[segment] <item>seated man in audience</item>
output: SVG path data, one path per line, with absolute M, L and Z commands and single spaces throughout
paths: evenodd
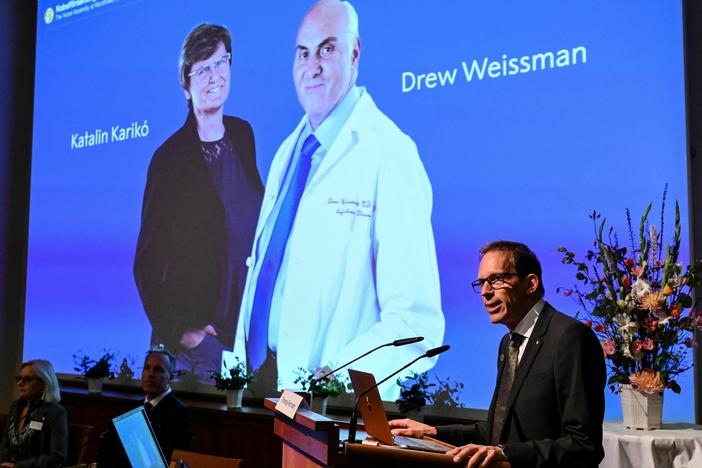
M 389 421 L 394 434 L 420 437 L 428 435 L 459 446 L 450 452 L 456 462 L 468 462 L 467 467 L 487 466 L 493 461 L 507 461 L 514 467 L 597 467 L 604 455 L 602 444 L 602 426 L 604 410 L 605 365 L 600 344 L 594 334 L 586 325 L 557 311 L 545 302 L 540 263 L 534 253 L 524 244 L 507 241 L 496 241 L 485 245 L 480 252 L 481 258 L 477 280 L 471 283 L 476 292 L 480 293 L 491 322 L 506 325 L 510 332 L 500 342 L 496 387 L 486 421 L 474 424 L 433 427 L 407 419 Z
M 193 417 L 189 409 L 173 393 L 169 385 L 174 376 L 175 366 L 175 357 L 164 348 L 150 350 L 147 354 L 143 367 L 141 387 L 145 395 L 144 407 L 165 457 L 169 460 L 174 449 L 189 450 L 191 446 Z M 101 437 L 97 463 L 100 468 L 129 466 L 126 456 L 112 425 Z

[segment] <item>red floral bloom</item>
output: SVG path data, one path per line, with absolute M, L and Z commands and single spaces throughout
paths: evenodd
M 654 330 L 656 329 L 658 325 L 658 321 L 655 317 L 651 316 L 647 316 L 644 321 L 645 325 L 646 328 L 650 330 Z
M 634 266 L 634 260 L 631 258 L 626 258 L 624 263 L 627 268 L 630 269 Z
M 631 284 L 631 278 L 628 276 L 626 276 L 622 278 L 621 283 L 623 287 L 628 288 Z
M 600 324 L 596 324 L 594 327 L 594 330 L 597 332 L 601 333 L 605 331 L 604 327 Z

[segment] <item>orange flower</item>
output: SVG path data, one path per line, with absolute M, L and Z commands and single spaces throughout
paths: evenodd
M 626 258 L 624 263 L 627 268 L 630 269 L 634 266 L 634 260 L 631 258 Z
M 679 318 L 681 314 L 680 310 L 675 307 L 673 307 L 670 312 L 670 315 L 675 318 Z
M 659 292 L 653 291 L 644 295 L 641 299 L 641 304 L 644 308 L 649 310 L 654 311 L 659 309 L 660 305 Z
M 633 387 L 638 390 L 648 394 L 659 393 L 663 392 L 665 387 L 660 377 L 660 373 L 649 369 L 645 369 L 639 372 L 635 372 L 630 375 L 629 379 Z
M 623 287 L 628 288 L 631 284 L 631 278 L 628 276 L 626 276 L 622 278 L 621 282 Z
M 673 289 L 669 286 L 671 285 L 666 284 L 663 289 L 662 292 L 663 295 L 668 296 L 672 294 L 673 293 Z

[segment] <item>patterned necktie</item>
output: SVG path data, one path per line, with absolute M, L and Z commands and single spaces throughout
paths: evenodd
M 504 366 L 499 386 L 497 399 L 494 412 L 492 431 L 491 445 L 498 445 L 500 436 L 507 416 L 507 407 L 514 378 L 518 362 L 519 348 L 524 338 L 525 337 L 516 333 L 511 333 L 507 354 L 507 361 Z
M 262 365 L 267 355 L 268 339 L 268 331 L 270 308 L 278 274 L 284 255 L 289 235 L 295 219 L 300 199 L 305 188 L 311 165 L 311 157 L 321 144 L 312 133 L 304 141 L 296 167 L 290 178 L 290 184 L 281 205 L 263 260 L 257 280 L 252 309 L 248 336 L 246 344 L 247 360 L 251 369 L 256 370 Z

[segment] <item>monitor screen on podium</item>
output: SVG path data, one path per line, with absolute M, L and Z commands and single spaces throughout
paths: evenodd
M 287 290 L 277 285 L 272 304 L 286 301 L 295 283 L 305 286 L 295 294 L 314 298 L 309 309 L 283 308 L 266 323 L 280 332 L 271 339 L 280 354 L 295 347 L 294 335 L 314 336 L 296 356 L 278 356 L 278 366 L 313 368 L 343 363 L 328 349 L 341 349 L 373 327 L 378 331 L 367 344 L 428 333 L 429 347 L 450 343 L 453 349 L 425 365 L 431 376 L 465 383 L 460 399 L 467 407 L 486 408 L 492 395 L 498 343 L 506 328 L 491 325 L 480 298 L 469 285 L 477 276 L 480 246 L 495 239 L 515 239 L 529 245 L 542 261 L 547 301 L 566 313 L 576 314 L 579 305 L 561 292 L 576 285 L 575 270 L 561 262 L 561 245 L 583 256 L 595 238 L 590 213 L 600 212 L 624 237 L 627 207 L 636 221 L 652 201 L 651 223 L 659 224 L 662 195 L 667 186 L 666 220 L 677 200 L 682 214 L 682 259 L 688 260 L 686 145 L 682 6 L 680 2 L 485 2 L 405 0 L 401 2 L 353 1 L 360 41 L 356 43 L 353 20 L 339 26 L 347 35 L 322 37 L 300 34 L 300 24 L 313 2 L 254 2 L 163 0 L 38 0 L 37 39 L 24 357 L 50 357 L 59 372 L 74 372 L 73 355 L 79 350 L 97 358 L 105 349 L 138 359 L 156 341 L 209 353 L 232 351 L 246 359 L 248 347 L 238 335 L 252 333 L 251 308 L 238 309 L 248 267 L 258 263 L 250 256 L 260 200 L 254 168 L 268 189 L 262 203 L 267 212 L 282 210 L 275 198 L 288 167 L 272 162 L 280 147 L 282 162 L 294 153 L 301 127 L 325 124 L 324 105 L 338 117 L 320 129 L 323 159 L 313 160 L 307 188 L 322 193 L 315 210 L 303 196 L 298 213 L 307 215 L 290 229 L 290 239 L 322 239 L 280 260 Z M 361 122 L 348 141 L 365 143 L 363 131 L 371 127 L 377 142 L 361 149 L 363 159 L 334 155 L 333 144 L 347 133 L 346 118 Z M 692 374 L 682 376 L 683 394 L 666 397 L 666 419 L 692 421 Z M 199 49 L 192 32 L 205 23 L 230 32 L 231 48 Z M 303 60 L 314 60 L 326 78 L 302 83 Z M 355 78 L 359 89 L 348 101 L 335 100 Z M 354 117 L 354 106 L 372 108 L 373 120 Z M 253 254 L 264 251 L 273 229 L 269 224 Z M 606 416 L 618 418 L 618 402 L 610 396 Z M 393 347 L 399 354 L 387 374 L 413 353 Z M 329 93 L 310 102 L 308 85 Z M 228 166 L 218 154 L 238 156 L 239 166 Z M 338 317 L 359 313 L 351 328 Z M 180 63 L 183 49 L 197 50 L 187 61 Z M 192 107 L 198 124 L 186 120 Z M 393 337 L 398 327 L 409 333 Z M 663 235 L 672 234 L 670 220 Z

